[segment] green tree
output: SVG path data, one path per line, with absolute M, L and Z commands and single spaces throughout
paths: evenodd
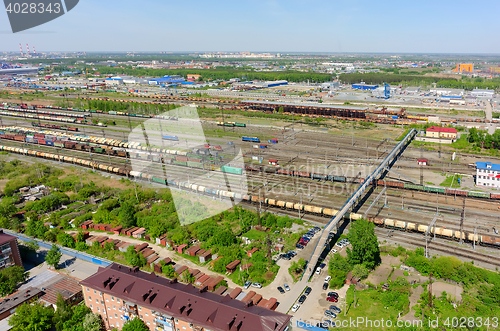
M 183 272 L 182 277 L 185 282 L 186 282 L 191 284 L 195 282 L 195 278 L 187 269 Z
M 83 327 L 83 323 L 82 323 L 87 315 L 93 315 L 90 309 L 86 305 L 80 304 L 82 305 L 77 305 L 72 307 L 72 314 L 70 318 L 63 322 L 63 331 L 88 331 Z M 97 329 L 97 331 L 103 330 L 102 327 L 101 329 Z M 93 316 L 89 318 L 94 318 Z
M 135 211 L 134 207 L 130 202 L 126 201 L 121 205 L 120 210 L 118 216 L 120 224 L 125 228 L 131 227 L 136 225 L 136 222 Z
M 24 267 L 15 265 L 17 266 L 12 266 L 8 268 L 5 268 L 0 271 L 0 295 L 3 296 L 8 295 L 14 292 L 18 284 L 23 282 L 27 280 L 29 276 L 29 272 L 25 272 Z
M 352 245 L 352 249 L 348 247 L 347 249 L 347 253 L 350 264 L 354 265 L 358 264 L 362 264 L 369 269 L 373 269 L 376 265 L 380 263 L 380 251 L 378 241 L 374 231 L 374 224 L 367 221 L 367 220 L 362 219 L 351 223 L 351 228 L 349 234 L 349 240 Z
M 134 246 L 135 245 L 129 245 L 125 254 L 125 258 L 128 264 L 132 265 L 133 266 L 137 266 L 141 267 L 145 265 L 146 264 L 146 260 L 143 255 L 137 252 Z
M 75 242 L 74 238 L 70 235 L 66 233 L 62 232 L 63 233 L 58 234 L 56 238 L 57 242 L 62 245 L 66 247 L 73 248 L 75 247 Z
M 162 271 L 167 277 L 171 278 L 175 278 L 177 276 L 174 269 L 172 265 L 168 264 L 169 265 L 165 265 L 162 267 Z
M 132 320 L 127 321 L 123 326 L 122 331 L 149 331 L 149 329 L 145 323 L 140 319 L 136 317 Z
M 358 264 L 353 267 L 352 274 L 353 277 L 358 277 L 362 279 L 366 278 L 368 276 L 369 272 L 367 268 L 363 265 L 362 264 Z
M 104 331 L 105 329 L 104 320 L 103 322 L 102 318 L 100 314 L 94 314 L 90 313 L 84 316 L 83 323 L 82 323 L 84 331 Z
M 47 307 L 41 303 L 37 302 L 31 303 L 25 303 L 18 307 L 17 308 L 15 314 L 10 317 L 9 321 L 9 325 L 11 325 L 13 331 L 41 331 L 50 330 L 52 326 L 52 321 L 54 314 L 52 307 Z
M 45 259 L 48 265 L 53 267 L 55 270 L 58 267 L 62 254 L 58 246 L 54 244 L 53 244 L 51 249 L 48 251 Z
M 60 293 L 57 294 L 56 305 L 57 309 L 56 310 L 53 317 L 53 322 L 55 326 L 57 331 L 63 331 L 64 329 L 64 322 L 72 318 L 73 313 L 71 305 L 68 303 Z

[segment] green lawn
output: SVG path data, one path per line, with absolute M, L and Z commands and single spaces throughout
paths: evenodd
M 458 188 L 461 186 L 458 182 L 459 177 L 461 180 L 463 176 L 461 175 L 449 175 L 451 176 L 447 176 L 445 180 L 440 184 L 440 186 L 456 188 Z
M 260 231 L 253 229 L 250 230 L 242 235 L 242 237 L 246 237 L 251 240 L 264 241 L 267 235 L 267 233 L 266 232 Z

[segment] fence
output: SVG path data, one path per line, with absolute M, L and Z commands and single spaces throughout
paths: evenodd
M 101 266 L 105 267 L 113 263 L 112 261 L 94 256 L 69 248 L 61 246 L 56 244 L 60 249 L 62 253 L 75 258 L 95 264 Z M 38 243 L 39 246 L 47 249 L 51 249 L 53 243 L 34 238 L 9 230 L 4 229 L 4 232 L 8 233 L 18 238 L 23 241 L 28 242 L 34 241 Z

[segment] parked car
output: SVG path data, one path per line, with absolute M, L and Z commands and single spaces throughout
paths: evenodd
M 300 307 L 300 305 L 299 304 L 295 304 L 292 308 L 291 310 L 292 312 L 296 312 Z
M 312 228 L 317 232 L 321 230 L 321 228 L 316 226 L 317 227 Z
M 321 263 L 319 267 L 322 269 L 327 265 L 325 263 Z
M 332 296 L 338 298 L 338 296 L 339 296 L 337 292 L 329 292 L 327 296 L 330 296 L 328 297 Z
M 325 279 L 325 282 L 329 282 L 331 280 L 331 276 L 327 276 Z
M 299 298 L 298 302 L 301 304 L 303 304 L 307 298 L 305 295 L 303 295 Z
M 316 272 L 316 273 L 318 276 L 321 272 L 321 268 L 319 267 L 317 267 Z
M 332 249 L 330 253 L 333 254 L 337 253 L 337 250 L 336 249 Z
M 309 295 L 311 293 L 312 289 L 311 287 L 307 287 L 304 293 L 306 294 L 304 295 Z
M 325 316 L 333 318 L 335 318 L 338 316 L 335 313 L 329 310 L 326 310 L 325 312 Z
M 252 283 L 251 286 L 257 288 L 262 288 L 262 285 L 259 283 Z
M 290 288 L 288 284 L 286 283 L 285 282 L 284 287 L 286 291 L 290 291 Z
M 296 244 L 296 248 L 298 249 L 302 249 L 305 247 L 303 245 L 299 243 L 300 244 Z
M 330 305 L 329 310 L 333 311 L 334 313 L 338 314 L 342 312 L 341 309 L 334 305 Z
M 339 242 L 338 242 L 334 245 L 340 248 L 341 248 L 345 247 Z
M 327 301 L 332 302 L 338 302 L 338 298 L 336 297 L 327 297 Z
M 323 290 L 327 290 L 329 286 L 329 283 L 325 282 L 323 285 Z
M 291 257 L 287 254 L 280 254 L 280 258 L 287 260 L 291 260 Z
M 290 251 L 287 253 L 293 257 L 294 257 L 298 254 L 294 251 Z
M 321 329 L 329 330 L 330 327 L 335 327 L 335 323 L 333 321 L 327 320 L 325 320 L 321 322 L 316 324 L 316 327 L 323 328 Z
M 248 289 L 252 283 L 251 281 L 246 281 L 243 287 L 244 289 Z

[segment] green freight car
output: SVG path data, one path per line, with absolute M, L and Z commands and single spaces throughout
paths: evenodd
M 185 166 L 187 166 L 187 162 L 185 162 L 173 160 L 173 161 L 172 163 L 176 165 Z
M 57 147 L 64 148 L 64 143 L 56 141 L 55 143 L 54 141 L 54 146 Z
M 405 189 L 409 189 L 421 191 L 424 191 L 424 186 L 420 185 L 417 185 L 405 183 L 404 186 Z
M 95 147 L 97 148 L 94 148 L 94 152 L 97 153 L 104 153 L 104 149 L 99 147 Z
M 240 175 L 242 174 L 242 170 L 241 168 L 237 168 L 228 166 L 221 166 L 221 171 L 227 173 L 237 174 Z
M 238 127 L 246 127 L 246 124 L 242 123 L 235 123 L 235 126 Z
M 472 197 L 483 198 L 490 198 L 490 193 L 474 192 L 469 191 L 468 194 L 468 196 Z
M 166 183 L 165 179 L 162 179 L 154 177 L 152 179 L 153 183 L 154 182 L 166 185 Z

